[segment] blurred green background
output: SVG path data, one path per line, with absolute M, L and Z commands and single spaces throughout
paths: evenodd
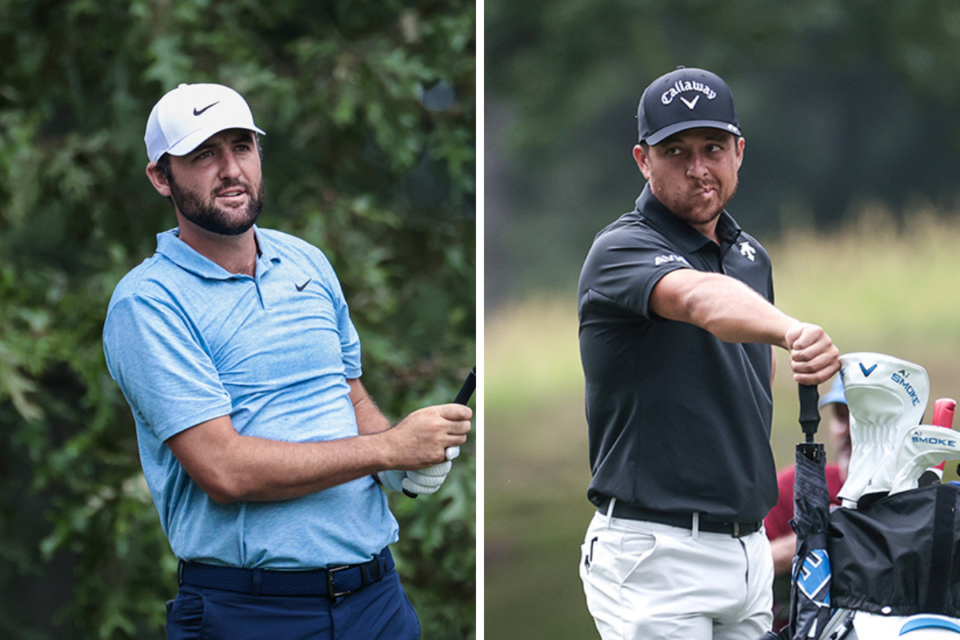
M 244 94 L 261 129 L 266 200 L 260 224 L 305 238 L 323 250 L 338 273 L 363 345 L 364 383 L 389 418 L 396 420 L 417 407 L 451 401 L 476 359 L 475 265 L 476 7 L 472 0 L 235 0 L 0 0 L 0 638 L 17 640 L 163 638 L 164 601 L 176 594 L 175 562 L 142 477 L 131 411 L 105 369 L 100 333 L 110 294 L 122 275 L 154 252 L 157 234 L 176 225 L 171 206 L 152 189 L 145 175 L 144 126 L 153 103 L 181 82 L 220 82 Z M 427 638 L 475 638 L 476 581 L 475 439 L 471 438 L 441 491 L 428 499 L 390 498 L 401 525 L 401 541 L 393 548 L 400 571 Z
M 646 84 L 678 65 L 706 67 L 722 75 L 733 91 L 747 144 L 739 191 L 727 209 L 772 253 L 777 303 L 785 312 L 825 327 L 843 353 L 874 350 L 924 365 L 932 381 L 927 421 L 935 398 L 960 396 L 960 254 L 960 3 L 939 1 L 868 1 L 646 0 L 595 3 L 582 0 L 551 0 L 531 5 L 490 0 L 485 3 L 485 192 L 484 477 L 485 631 L 489 638 L 596 638 L 577 573 L 580 543 L 593 511 L 585 496 L 590 477 L 577 335 L 576 284 L 580 267 L 595 233 L 631 208 L 644 183 L 629 153 L 636 141 L 636 105 Z M 780 352 L 774 394 L 773 450 L 779 467 L 792 461 L 801 434 L 797 421 L 798 403 L 785 352 Z

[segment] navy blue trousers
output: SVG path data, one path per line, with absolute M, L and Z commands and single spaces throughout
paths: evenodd
M 223 590 L 181 585 L 175 600 L 167 604 L 167 640 L 186 640 L 202 638 L 206 640 L 260 640 L 267 638 L 291 640 L 416 640 L 420 638 L 419 620 L 401 585 L 397 572 L 391 569 L 383 579 L 354 593 L 331 600 L 326 597 L 297 597 L 255 596 Z

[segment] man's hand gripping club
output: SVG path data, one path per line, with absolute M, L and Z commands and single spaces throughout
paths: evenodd
M 790 363 L 794 379 L 798 383 L 804 385 L 818 385 L 830 379 L 840 369 L 839 351 L 830 338 L 820 326 L 798 322 L 785 333 L 786 348 L 790 351 Z
M 392 449 L 396 458 L 390 469 L 378 472 L 377 477 L 387 490 L 400 491 L 412 496 L 435 493 L 443 483 L 452 465 L 446 452 L 465 443 L 467 434 L 471 429 L 472 410 L 468 406 L 457 404 L 448 404 L 424 408 L 413 413 L 383 435 L 394 439 Z
M 460 446 L 456 445 L 445 448 L 446 461 L 423 469 L 412 471 L 389 470 L 378 473 L 378 478 L 381 484 L 389 490 L 397 491 L 401 490 L 408 496 L 414 499 L 417 495 L 435 493 L 443 483 L 452 467 L 452 461 L 459 456 Z M 466 405 L 473 394 L 476 386 L 476 366 L 468 375 L 454 401 L 455 405 Z

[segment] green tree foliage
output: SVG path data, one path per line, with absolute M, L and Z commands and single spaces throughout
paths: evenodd
M 143 132 L 150 108 L 163 93 L 183 82 L 221 82 L 245 95 L 261 128 L 267 201 L 260 224 L 293 233 L 321 247 L 338 271 L 364 346 L 364 382 L 387 415 L 395 419 L 424 404 L 450 401 L 475 360 L 475 6 L 469 1 L 330 0 L 318 3 L 299 0 L 216 2 L 204 0 L 0 0 L 0 341 L 0 637 L 25 638 L 162 638 L 165 600 L 175 593 L 175 564 L 141 474 L 131 411 L 105 369 L 100 333 L 109 296 L 124 273 L 154 252 L 155 234 L 176 224 L 169 204 L 152 190 L 144 174 Z M 475 461 L 469 443 L 440 494 L 427 499 L 390 498 L 402 524 L 397 560 L 428 639 L 474 636 L 475 568 Z

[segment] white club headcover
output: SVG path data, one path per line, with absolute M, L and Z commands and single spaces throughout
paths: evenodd
M 845 395 L 850 414 L 850 428 L 852 447 L 848 478 L 838 494 L 845 504 L 855 503 L 865 493 L 888 492 L 896 472 L 896 451 L 906 430 L 919 425 L 927 404 L 929 392 L 929 381 L 925 370 L 918 365 L 883 354 L 860 352 L 841 356 L 841 371 Z
M 936 426 L 924 425 L 907 430 L 895 455 L 894 476 L 891 482 L 890 494 L 917 488 L 920 476 L 929 468 L 949 460 L 960 460 L 960 434 L 952 430 Z

